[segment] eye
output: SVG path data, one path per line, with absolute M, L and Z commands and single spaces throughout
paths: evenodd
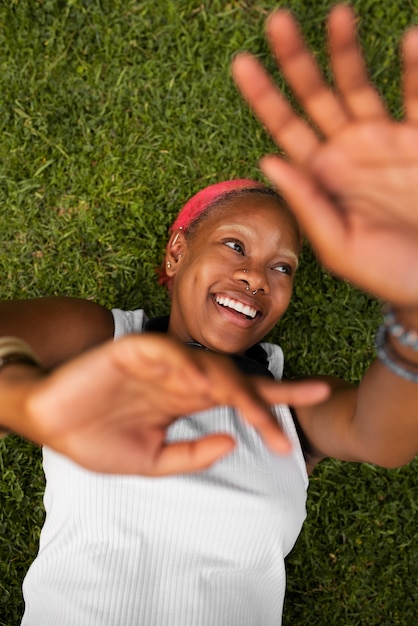
M 225 243 L 224 244 L 236 252 L 242 255 L 244 255 L 244 247 L 242 243 L 236 240 L 227 240 L 223 242 Z
M 272 268 L 276 271 L 292 276 L 293 274 L 293 270 L 292 266 L 286 263 L 282 263 Z

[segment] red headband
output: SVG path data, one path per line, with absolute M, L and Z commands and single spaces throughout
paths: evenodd
M 261 188 L 266 187 L 261 183 L 248 179 L 236 179 L 213 184 L 203 189 L 197 193 L 184 205 L 170 229 L 172 231 L 181 228 L 186 229 L 206 208 L 226 194 L 232 191 L 248 188 Z
M 233 191 L 244 189 L 265 188 L 262 183 L 248 179 L 236 179 L 213 184 L 203 189 L 190 198 L 180 211 L 176 219 L 169 230 L 174 231 L 178 229 L 182 229 L 186 230 L 190 225 L 203 211 L 222 197 Z M 164 264 L 159 271 L 159 283 L 166 286 L 170 292 L 172 285 L 172 278 L 167 276 L 166 269 Z

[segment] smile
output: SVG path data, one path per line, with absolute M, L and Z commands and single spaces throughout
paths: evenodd
M 257 309 L 249 305 L 239 301 L 226 296 L 220 296 L 216 295 L 215 298 L 216 303 L 222 306 L 233 310 L 245 316 L 250 319 L 254 319 L 257 314 Z

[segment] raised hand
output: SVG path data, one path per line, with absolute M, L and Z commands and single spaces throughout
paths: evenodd
M 313 57 L 304 45 L 300 31 L 292 15 L 286 11 L 276 11 L 269 20 L 267 29 L 273 52 L 283 74 L 310 118 L 319 130 L 321 136 L 295 112 L 260 64 L 250 54 L 241 54 L 234 60 L 233 73 L 240 90 L 265 126 L 290 159 L 271 156 L 262 159 L 262 169 L 285 196 L 322 261 L 331 271 L 379 297 L 397 305 L 418 306 L 418 28 L 413 28 L 404 37 L 402 49 L 404 65 L 403 80 L 405 120 L 396 124 L 389 116 L 382 101 L 368 79 L 366 68 L 356 37 L 355 18 L 351 9 L 345 5 L 338 5 L 331 11 L 328 22 L 330 59 L 336 87 L 335 92 L 328 87 Z
M 329 391 L 325 384 L 312 382 L 281 384 L 273 381 L 243 377 L 226 357 L 184 346 L 167 337 L 153 334 L 128 336 L 115 342 L 110 342 L 71 361 L 44 378 L 30 378 L 25 396 L 20 393 L 19 432 L 34 441 L 45 444 L 66 455 L 78 463 L 94 471 L 154 476 L 197 471 L 205 468 L 233 449 L 234 441 L 225 434 L 213 434 L 197 441 L 166 443 L 166 428 L 179 417 L 220 405 L 236 406 L 244 418 L 257 429 L 270 447 L 277 452 L 286 452 L 291 448 L 269 409 L 267 403 L 306 405 L 323 400 Z M 27 368 L 30 377 L 33 369 Z M 6 426 L 13 427 L 9 420 Z

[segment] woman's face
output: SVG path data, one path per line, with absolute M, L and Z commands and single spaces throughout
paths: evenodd
M 287 309 L 292 294 L 294 274 L 297 267 L 300 242 L 294 220 L 275 198 L 267 195 L 248 194 L 232 200 L 225 207 L 216 209 L 203 220 L 190 240 L 186 240 L 182 233 L 169 247 L 167 259 L 171 263 L 170 273 L 174 277 L 169 330 L 170 334 L 183 342 L 195 341 L 216 352 L 240 354 L 262 339 L 274 326 Z

